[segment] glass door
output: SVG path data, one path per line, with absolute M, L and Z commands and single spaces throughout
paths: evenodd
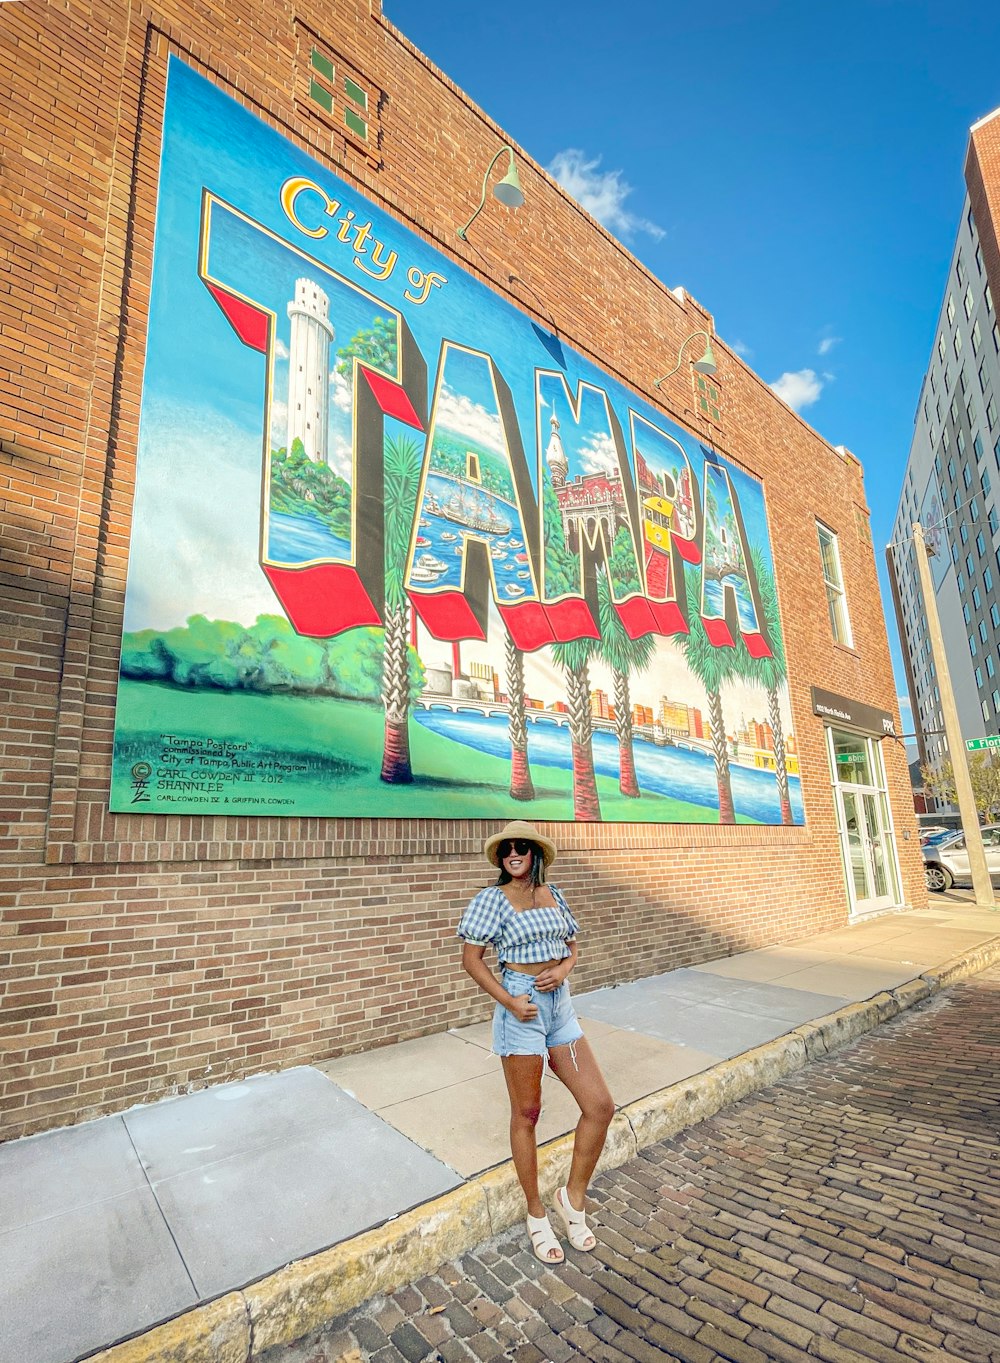
M 898 902 L 898 868 L 878 744 L 870 738 L 830 728 L 829 743 L 835 790 L 835 800 L 853 914 L 859 915 L 891 907 Z

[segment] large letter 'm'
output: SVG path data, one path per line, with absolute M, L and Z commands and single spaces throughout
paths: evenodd
M 536 433 L 544 535 L 544 581 L 546 610 L 560 640 L 598 636 L 596 574 L 602 567 L 607 573 L 615 608 L 631 634 L 635 603 L 642 601 L 642 584 L 634 533 L 637 517 L 636 491 L 619 421 L 603 389 L 579 381 L 575 397 L 561 372 L 536 369 Z

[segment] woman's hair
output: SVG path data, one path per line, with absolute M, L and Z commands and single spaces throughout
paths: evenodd
M 531 855 L 531 865 L 530 880 L 533 887 L 537 887 L 545 882 L 545 865 L 544 856 L 540 847 L 532 841 L 530 845 Z M 510 882 L 513 878 L 506 869 L 501 858 L 499 865 L 499 873 L 496 885 L 503 885 Z

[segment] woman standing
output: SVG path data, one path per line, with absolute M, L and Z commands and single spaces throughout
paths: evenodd
M 582 1111 L 575 1133 L 568 1183 L 555 1192 L 555 1208 L 572 1247 L 589 1252 L 596 1243 L 585 1217 L 586 1193 L 614 1112 L 614 1103 L 577 1019 L 566 980 L 577 961 L 577 924 L 559 888 L 546 883 L 545 872 L 556 857 L 556 845 L 529 823 L 515 820 L 485 842 L 484 854 L 499 873 L 497 882 L 474 896 L 459 923 L 458 934 L 463 941 L 463 968 L 497 1003 L 493 1023 L 493 1051 L 501 1058 L 511 1106 L 510 1137 L 513 1161 L 527 1204 L 527 1230 L 536 1258 L 547 1264 L 561 1263 L 565 1256 L 552 1230 L 538 1192 L 536 1126 L 541 1110 L 541 1086 L 546 1053 L 552 1070 L 570 1092 Z M 502 974 L 499 981 L 483 959 L 487 946 L 495 946 Z

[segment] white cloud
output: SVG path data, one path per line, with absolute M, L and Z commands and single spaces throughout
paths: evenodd
M 911 711 L 911 702 L 908 695 L 899 695 L 897 698 L 897 703 L 901 711 Z
M 143 475 L 137 488 L 133 525 L 135 543 L 147 546 L 146 552 L 135 554 L 130 565 L 126 606 L 126 629 L 171 628 L 195 612 L 251 624 L 259 613 L 277 610 L 274 595 L 258 563 L 262 495 L 260 429 L 239 427 L 213 409 L 152 402 L 144 410 L 140 440 Z
M 827 336 L 820 340 L 818 348 L 818 353 L 821 357 L 827 355 L 835 346 L 841 342 L 843 338 L 836 336 Z
M 796 372 L 786 372 L 769 385 L 774 393 L 796 411 L 800 411 L 816 402 L 820 397 L 824 384 L 822 379 L 809 367 Z
M 590 435 L 580 451 L 585 473 L 590 474 L 600 473 L 606 474 L 618 471 L 619 465 L 617 450 L 613 438 L 608 434 L 596 434 Z
M 730 347 L 742 358 L 746 359 L 752 356 L 754 352 L 750 346 L 740 340 L 735 340 Z
M 280 448 L 286 444 L 288 428 L 288 410 L 286 402 L 279 400 L 273 400 L 271 404 L 271 442 L 273 447 Z
M 499 453 L 503 453 L 505 447 L 499 416 L 494 412 L 489 412 L 480 404 L 475 403 L 465 395 L 456 395 L 444 387 L 437 401 L 434 420 L 446 429 L 469 439 Z
M 328 458 L 329 466 L 346 481 L 351 482 L 353 477 L 352 445 L 350 439 L 331 432 L 331 438 L 328 445 Z
M 276 338 L 274 346 L 274 354 L 277 359 L 286 360 L 289 358 L 289 351 L 287 347 L 280 338 Z
M 557 153 L 547 168 L 555 180 L 588 212 L 610 231 L 624 239 L 637 232 L 643 232 L 658 240 L 666 234 L 657 224 L 631 213 L 625 206 L 625 202 L 634 190 L 623 178 L 620 170 L 602 172 L 598 170 L 601 158 L 588 159 L 583 150 L 568 148 Z
M 353 397 L 351 380 L 340 374 L 337 369 L 332 369 L 329 376 L 331 401 L 336 409 L 346 412 L 350 412 L 352 408 Z

